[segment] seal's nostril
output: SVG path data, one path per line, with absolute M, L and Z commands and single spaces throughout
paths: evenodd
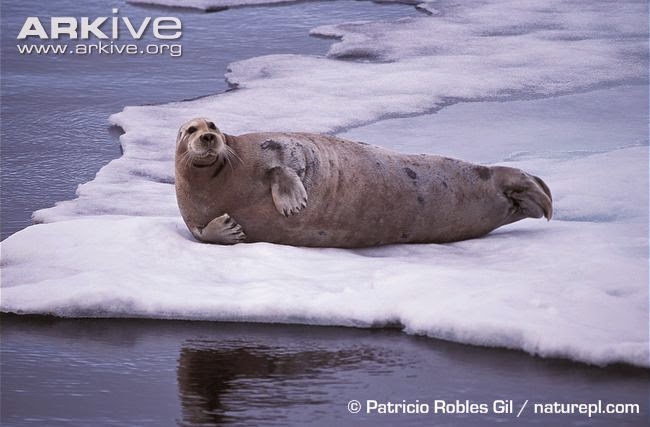
M 209 133 L 208 133 L 201 135 L 200 140 L 204 143 L 210 143 L 214 142 L 214 135 Z

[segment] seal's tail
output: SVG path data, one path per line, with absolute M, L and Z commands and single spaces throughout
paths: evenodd
M 546 197 L 542 198 L 543 202 L 542 208 L 543 210 L 544 216 L 549 222 L 552 217 L 553 213 L 552 198 L 551 192 L 549 188 L 545 182 L 540 178 L 536 176 L 532 176 L 532 177 L 543 191 Z
M 518 218 L 512 218 L 516 220 L 528 217 L 537 218 L 544 216 L 547 220 L 551 219 L 553 213 L 552 200 L 552 196 L 549 188 L 541 178 L 526 173 L 518 169 L 505 167 L 493 167 L 497 175 L 498 183 L 504 194 L 511 202 L 516 211 Z

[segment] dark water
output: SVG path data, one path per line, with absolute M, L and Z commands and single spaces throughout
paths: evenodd
M 1 409 L 2 425 L 13 426 L 204 425 L 240 424 L 251 425 L 403 425 L 481 425 L 501 424 L 631 426 L 648 424 L 649 371 L 622 367 L 605 369 L 556 360 L 546 360 L 511 351 L 480 348 L 409 336 L 395 330 L 366 330 L 349 328 L 143 320 L 73 320 L 3 315 L 2 320 L 2 394 Z M 434 400 L 488 402 L 496 399 L 513 400 L 516 406 L 528 399 L 532 402 L 616 402 L 639 403 L 642 414 L 621 416 L 535 415 L 531 411 L 510 415 L 384 415 L 350 414 L 346 408 L 350 399 L 430 402 Z
M 367 1 L 331 1 L 300 3 L 286 7 L 239 8 L 215 13 L 205 13 L 184 9 L 141 7 L 127 4 L 122 0 L 107 2 L 99 0 L 61 0 L 45 1 L 1 0 L 1 19 L 2 42 L 0 55 L 1 71 L 1 197 L 0 215 L 2 239 L 30 224 L 32 211 L 51 206 L 57 201 L 73 198 L 78 184 L 91 180 L 101 167 L 120 154 L 117 129 L 109 129 L 108 115 L 122 110 L 124 106 L 170 102 L 216 93 L 228 88 L 222 76 L 230 62 L 262 55 L 280 53 L 324 54 L 332 41 L 307 36 L 314 26 L 352 20 L 369 20 L 390 19 L 419 14 L 413 7 L 401 5 L 381 5 Z M 16 38 L 27 16 L 38 16 L 47 24 L 50 16 L 111 17 L 113 7 L 119 8 L 119 16 L 127 16 L 138 24 L 147 16 L 177 16 L 183 23 L 182 56 L 154 55 L 133 56 L 123 55 L 19 55 Z M 154 41 L 146 36 L 144 42 Z

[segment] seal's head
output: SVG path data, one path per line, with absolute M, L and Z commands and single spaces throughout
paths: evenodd
M 212 121 L 204 118 L 197 118 L 184 123 L 180 128 L 177 139 L 176 146 L 176 154 L 184 165 L 193 167 L 202 168 L 224 163 L 228 160 L 229 151 L 224 134 L 220 131 Z

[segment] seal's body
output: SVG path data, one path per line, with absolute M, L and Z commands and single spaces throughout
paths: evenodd
M 365 144 L 319 134 L 293 133 L 254 133 L 237 136 L 223 135 L 210 121 L 195 119 L 182 126 L 177 144 L 176 161 L 176 190 L 179 207 L 186 224 L 198 240 L 211 243 L 268 242 L 300 246 L 325 247 L 361 247 L 397 243 L 443 243 L 482 236 L 500 226 L 528 217 L 552 217 L 551 192 L 542 180 L 515 168 L 481 166 L 449 158 L 431 155 L 408 155 Z M 213 141 L 201 142 L 205 134 L 214 134 Z

